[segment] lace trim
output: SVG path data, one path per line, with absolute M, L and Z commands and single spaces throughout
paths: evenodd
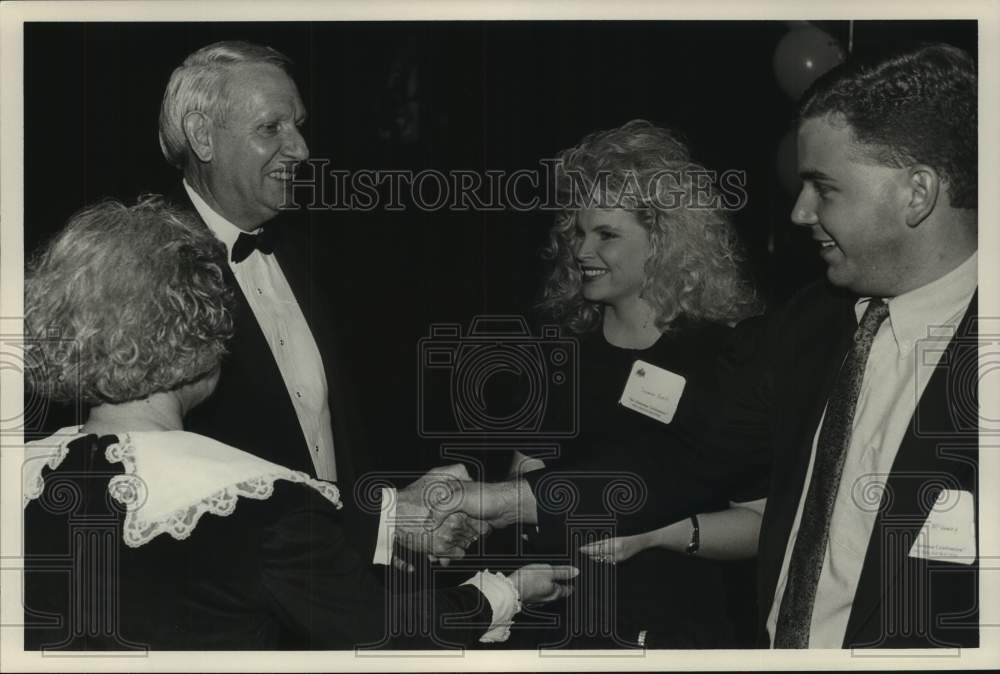
M 514 597 L 514 613 L 515 615 L 519 613 L 523 610 L 523 606 L 519 592 L 517 588 L 507 575 L 500 572 L 492 572 L 492 575 L 507 585 Z M 491 573 L 489 569 L 485 569 L 485 573 Z
M 490 603 L 494 613 L 491 626 L 478 640 L 483 643 L 493 643 L 506 642 L 510 636 L 513 617 L 522 611 L 523 606 L 519 592 L 513 582 L 505 574 L 498 572 L 491 572 L 485 568 L 467 582 L 478 586 Z M 493 591 L 485 589 L 490 585 L 494 585 Z
M 227 516 L 233 513 L 239 496 L 265 501 L 273 494 L 274 482 L 279 479 L 305 484 L 315 489 L 338 509 L 342 508 L 339 490 L 335 485 L 311 478 L 303 472 L 290 470 L 268 473 L 230 485 L 195 503 L 156 520 L 148 521 L 139 516 L 138 511 L 148 498 L 145 482 L 136 474 L 135 449 L 128 434 L 124 434 L 121 442 L 109 445 L 104 453 L 109 463 L 124 463 L 125 474 L 115 476 L 109 482 L 108 491 L 113 498 L 127 508 L 123 531 L 124 542 L 130 547 L 139 547 L 165 531 L 178 541 L 188 538 L 205 512 L 220 516 Z
M 22 509 L 26 507 L 31 501 L 40 497 L 44 490 L 44 479 L 41 468 L 35 474 L 28 478 L 26 482 L 22 484 Z M 74 434 L 60 442 L 54 454 L 53 453 L 45 463 L 52 470 L 56 470 L 61 464 L 69 453 L 68 444 L 79 437 L 79 431 L 82 427 L 81 425 Z

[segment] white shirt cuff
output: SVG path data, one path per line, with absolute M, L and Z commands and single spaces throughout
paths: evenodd
M 490 604 L 492 611 L 492 620 L 490 629 L 478 640 L 484 643 L 506 642 L 509 637 L 510 627 L 514 615 L 521 611 L 522 607 L 518 591 L 510 580 L 501 573 L 491 573 L 487 569 L 477 573 L 461 585 L 472 584 L 480 590 Z
M 396 490 L 392 488 L 382 488 L 381 513 L 378 527 L 378 531 L 372 563 L 387 566 L 391 563 L 395 530 L 396 498 Z

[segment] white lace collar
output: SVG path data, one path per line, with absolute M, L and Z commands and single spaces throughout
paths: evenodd
M 52 470 L 58 468 L 68 452 L 68 444 L 83 435 L 80 432 L 81 426 L 63 427 L 47 438 L 33 441 L 26 443 L 24 447 L 24 460 L 22 466 L 22 506 L 26 507 L 30 501 L 40 496 L 44 488 L 42 471 L 46 465 Z
M 164 532 L 179 540 L 189 537 L 204 512 L 225 516 L 233 513 L 239 496 L 263 500 L 272 496 L 274 482 L 279 479 L 305 484 L 317 490 L 338 508 L 342 507 L 337 487 L 200 435 L 181 431 L 133 432 L 118 435 L 119 442 L 110 445 L 104 454 L 110 463 L 122 462 L 126 473 L 111 478 L 108 487 L 109 495 L 127 508 L 123 534 L 126 545 L 139 547 Z M 53 468 L 57 467 L 68 450 L 65 446 L 74 438 L 70 437 L 61 444 L 62 449 Z M 42 493 L 39 487 L 34 497 Z

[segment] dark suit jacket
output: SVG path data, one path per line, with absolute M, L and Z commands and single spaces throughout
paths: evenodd
M 236 298 L 234 336 L 228 346 L 229 352 L 222 362 L 219 384 L 214 394 L 185 418 L 185 430 L 202 434 L 275 463 L 316 476 L 310 452 L 283 379 L 263 333 L 228 264 L 223 270 Z M 339 336 L 332 315 L 333 305 L 321 288 L 322 269 L 307 227 L 283 226 L 280 217 L 273 225 L 277 233 L 274 253 L 303 313 L 322 357 L 327 383 L 337 466 L 337 481 L 345 500 L 358 506 L 347 518 L 347 526 L 356 539 L 374 550 L 378 499 L 353 497 L 354 486 L 369 467 L 360 414 L 356 411 L 349 357 L 339 346 Z M 182 186 L 170 196 L 178 206 L 190 210 L 197 218 L 197 212 Z
M 926 388 L 900 446 L 884 491 L 846 630 L 843 648 L 978 646 L 978 561 L 970 566 L 908 557 L 911 547 L 941 489 L 971 491 L 978 506 L 977 485 L 978 430 L 976 301 L 975 297 Z M 764 338 L 768 357 L 745 371 L 725 413 L 731 422 L 727 431 L 744 440 L 740 450 L 773 451 L 771 487 L 758 550 L 759 637 L 762 645 L 768 644 L 764 625 L 772 604 L 787 543 L 805 480 L 813 439 L 836 376 L 857 326 L 854 310 L 856 297 L 841 293 L 824 283 L 807 287 L 762 327 L 755 324 L 756 335 L 747 339 Z

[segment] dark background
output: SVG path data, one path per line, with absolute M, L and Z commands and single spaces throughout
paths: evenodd
M 776 44 L 790 28 L 782 21 L 729 22 L 32 23 L 25 26 L 25 246 L 30 253 L 77 209 L 107 195 L 130 201 L 144 191 L 169 192 L 181 176 L 164 162 L 157 143 L 157 111 L 170 72 L 193 50 L 220 39 L 242 39 L 274 46 L 295 60 L 295 76 L 310 117 L 305 133 L 313 157 L 330 158 L 332 168 L 531 169 L 588 133 L 640 117 L 680 130 L 689 139 L 694 158 L 710 168 L 746 170 L 749 203 L 733 216 L 764 296 L 775 303 L 823 272 L 807 233 L 790 226 L 788 214 L 795 199 L 781 188 L 775 172 L 775 151 L 794 116 L 794 104 L 778 87 L 771 62 Z M 417 340 L 428 335 L 431 323 L 467 323 L 474 314 L 531 314 L 545 268 L 538 254 L 552 220 L 552 213 L 472 213 L 408 210 L 401 213 L 317 212 L 286 216 L 307 219 L 326 262 L 321 269 L 348 339 L 345 354 L 365 376 L 356 392 L 331 392 L 358 396 L 378 467 L 413 470 L 438 462 L 439 442 L 417 438 Z M 975 52 L 978 29 L 973 21 L 855 22 L 855 53 L 921 39 L 946 41 Z M 848 22 L 815 22 L 847 47 Z M 55 409 L 43 423 L 48 429 L 64 421 Z

